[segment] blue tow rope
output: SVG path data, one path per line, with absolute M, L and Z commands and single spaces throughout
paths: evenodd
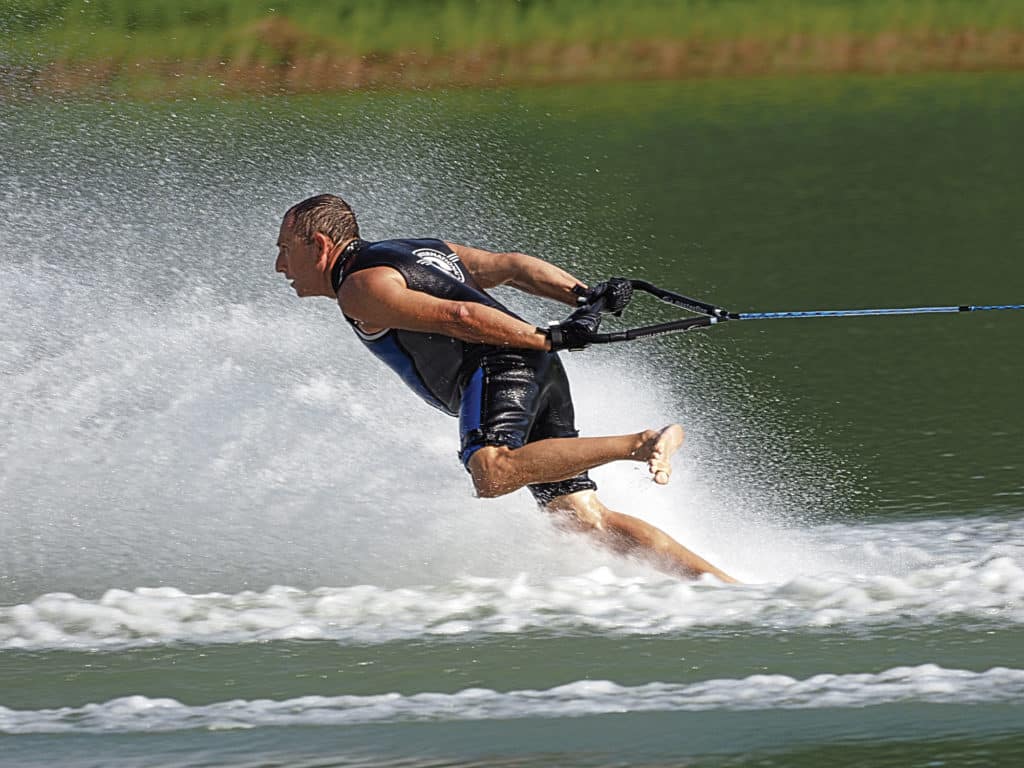
M 889 315 L 900 315 L 965 312 L 995 310 L 1017 310 L 1024 309 L 1024 305 L 962 305 L 958 306 L 948 306 L 897 308 L 803 311 L 745 313 L 730 314 L 730 319 L 749 320 L 776 319 L 818 317 L 843 317 Z

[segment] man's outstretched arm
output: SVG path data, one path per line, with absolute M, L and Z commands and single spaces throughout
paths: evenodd
M 484 304 L 442 299 L 407 287 L 400 273 L 389 267 L 374 267 L 354 273 L 345 279 L 339 291 L 338 300 L 344 313 L 359 322 L 364 331 L 371 333 L 384 328 L 393 328 L 445 335 L 469 342 L 527 349 L 550 350 L 550 340 L 532 325 Z
M 566 271 L 541 259 L 517 252 L 497 253 L 458 244 L 448 243 L 477 282 L 485 289 L 500 285 L 508 285 L 527 293 L 555 300 L 573 306 L 577 303 L 577 295 L 572 291 L 575 286 L 588 287 Z

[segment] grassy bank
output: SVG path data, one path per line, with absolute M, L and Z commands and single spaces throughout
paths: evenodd
M 0 0 L 0 67 L 7 69 L 7 80 L 46 89 L 113 88 L 138 95 L 214 91 L 312 91 L 366 87 L 517 83 L 567 80 L 848 71 L 892 71 L 1024 68 L 1024 3 L 1013 0 L 633 0 L 361 0 L 147 0 Z

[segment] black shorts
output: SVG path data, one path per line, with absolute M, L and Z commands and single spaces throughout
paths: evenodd
M 460 410 L 461 460 L 465 466 L 477 450 L 487 445 L 503 445 L 513 448 L 548 438 L 578 437 L 574 422 L 574 411 L 567 377 L 557 354 L 522 350 L 492 352 L 482 358 L 479 368 L 471 375 L 463 391 Z M 596 490 L 596 485 L 585 472 L 572 478 L 556 482 L 532 484 L 528 486 L 538 503 L 545 504 L 558 497 L 584 490 Z

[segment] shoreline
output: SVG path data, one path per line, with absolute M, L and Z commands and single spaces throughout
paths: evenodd
M 863 36 L 786 35 L 774 38 L 740 38 L 714 41 L 700 40 L 623 41 L 612 45 L 539 43 L 528 46 L 480 48 L 453 53 L 420 53 L 413 51 L 346 56 L 328 52 L 302 53 L 288 41 L 275 41 L 276 64 L 242 60 L 53 61 L 36 67 L 0 66 L 1 92 L 13 95 L 115 96 L 159 100 L 192 96 L 292 95 L 377 90 L 420 90 L 471 87 L 482 88 L 642 80 L 741 78 L 835 74 L 903 74 L 933 72 L 1024 71 L 1024 32 L 968 29 L 955 32 L 918 34 L 889 32 Z

